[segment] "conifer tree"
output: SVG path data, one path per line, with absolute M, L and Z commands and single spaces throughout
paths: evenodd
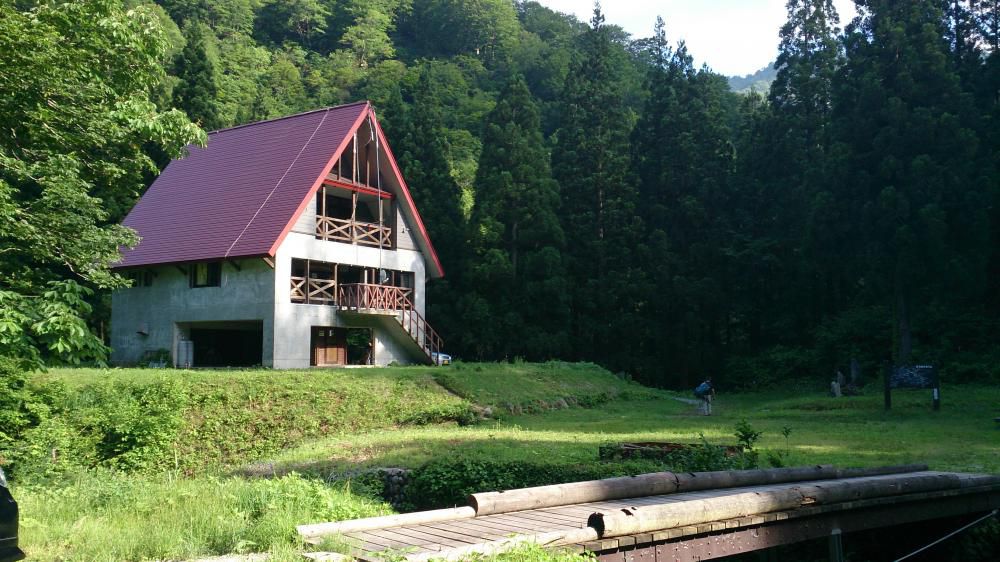
M 462 350 L 463 321 L 457 312 L 458 291 L 465 255 L 466 220 L 461 207 L 462 190 L 452 175 L 449 160 L 450 147 L 445 133 L 443 110 L 438 89 L 431 78 L 429 66 L 424 66 L 415 85 L 405 91 L 394 92 L 386 109 L 388 133 L 405 179 L 436 249 L 446 276 L 429 284 L 427 290 L 427 312 L 429 320 L 442 335 L 451 350 Z M 404 103 L 404 98 L 409 98 L 410 104 Z
M 497 105 L 487 117 L 475 186 L 476 199 L 471 224 L 470 236 L 475 254 L 469 261 L 469 273 L 464 277 L 468 293 L 464 304 L 476 354 L 481 357 L 523 357 L 531 359 L 544 359 L 562 356 L 567 350 L 568 307 L 565 276 L 560 253 L 564 244 L 564 236 L 556 213 L 559 202 L 558 186 L 551 176 L 548 151 L 542 134 L 539 111 L 522 76 L 514 75 L 501 93 Z
M 744 146 L 746 153 L 740 171 L 746 182 L 751 177 L 756 197 L 765 211 L 756 215 L 758 239 L 766 240 L 771 250 L 772 275 L 766 281 L 776 296 L 773 316 L 758 329 L 773 332 L 770 339 L 787 343 L 808 333 L 804 328 L 842 304 L 837 301 L 846 272 L 840 265 L 843 247 L 839 228 L 827 222 L 837 211 L 828 205 L 832 200 L 828 192 L 837 188 L 830 183 L 831 126 L 833 83 L 842 59 L 838 31 L 839 17 L 831 0 L 789 0 L 786 5 L 788 17 L 780 32 L 779 55 L 775 64 L 778 73 L 769 93 L 770 108 L 762 117 L 754 144 Z M 753 318 L 760 319 L 765 314 L 756 314 Z
M 580 38 L 578 60 L 571 66 L 559 104 L 560 122 L 553 154 L 553 173 L 563 192 L 561 220 L 568 242 L 566 253 L 572 288 L 573 338 L 579 356 L 613 363 L 629 353 L 627 348 L 630 332 L 637 324 L 632 317 L 635 307 L 628 280 L 637 268 L 630 253 L 639 235 L 639 222 L 635 216 L 636 193 L 630 168 L 629 136 L 635 119 L 622 96 L 622 67 L 617 64 L 614 50 L 620 47 L 614 42 L 599 5 L 595 4 L 591 26 Z M 616 310 L 614 315 L 607 314 L 606 310 Z
M 970 108 L 948 50 L 946 21 L 936 1 L 893 2 L 886 0 L 867 0 L 862 6 L 860 25 L 849 25 L 846 40 L 847 62 L 836 85 L 835 114 L 838 137 L 850 150 L 837 196 L 844 199 L 843 212 L 856 226 L 850 252 L 859 258 L 852 266 L 866 272 L 866 294 L 894 311 L 896 361 L 910 362 L 913 330 L 933 309 L 946 310 L 955 304 L 950 295 L 982 295 L 985 282 L 985 252 L 988 242 L 989 185 L 977 175 L 976 133 L 965 125 Z
M 222 127 L 216 102 L 218 91 L 214 64 L 208 55 L 205 34 L 202 24 L 196 21 L 189 21 L 184 30 L 186 45 L 174 61 L 175 71 L 179 81 L 174 90 L 174 105 L 184 111 L 192 121 L 199 123 L 206 131 Z
M 652 44 L 652 63 L 647 73 L 646 83 L 649 93 L 631 142 L 642 202 L 640 211 L 650 232 L 643 239 L 648 255 L 643 261 L 649 278 L 657 281 L 645 302 L 646 322 L 660 331 L 659 343 L 643 356 L 650 360 L 647 370 L 659 384 L 689 384 L 688 379 L 707 369 L 719 370 L 724 356 L 719 328 L 725 325 L 729 304 L 722 280 L 733 278 L 727 271 L 732 238 L 730 234 L 732 206 L 730 182 L 734 157 L 729 126 L 731 95 L 724 80 L 707 69 L 696 70 L 683 42 L 674 51 L 668 50 L 663 24 L 659 20 Z M 654 366 L 668 361 L 674 366 L 668 374 Z

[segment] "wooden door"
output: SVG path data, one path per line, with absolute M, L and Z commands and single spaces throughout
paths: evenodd
M 345 329 L 322 327 L 313 327 L 311 337 L 311 366 L 322 366 L 345 365 L 347 357 L 347 335 Z

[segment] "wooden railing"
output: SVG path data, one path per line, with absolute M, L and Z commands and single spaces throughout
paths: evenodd
M 362 313 L 392 311 L 398 313 L 394 316 L 406 332 L 421 348 L 432 362 L 435 355 L 440 352 L 443 346 L 443 340 L 416 310 L 411 299 L 412 290 L 401 287 L 367 284 L 343 284 L 338 289 L 338 302 L 341 309 Z
M 337 303 L 336 286 L 335 280 L 319 279 L 307 279 L 304 277 L 299 277 L 291 276 L 290 281 L 291 285 L 290 289 L 291 301 L 294 303 L 317 304 L 326 304 L 331 305 Z
M 392 231 L 390 227 L 372 223 L 353 221 L 349 219 L 339 219 L 317 215 L 316 237 L 324 240 L 328 240 L 391 248 Z
M 381 311 L 394 310 L 404 310 L 412 307 L 411 298 L 413 291 L 408 288 L 384 285 L 370 284 L 342 284 L 339 289 L 339 300 L 341 307 L 360 310 L 364 309 Z

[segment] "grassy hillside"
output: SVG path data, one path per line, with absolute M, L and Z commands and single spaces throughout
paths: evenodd
M 451 368 L 435 371 L 435 378 L 438 383 L 457 395 L 475 404 L 504 412 L 518 414 L 538 412 L 578 405 L 590 407 L 618 398 L 635 398 L 655 395 L 656 391 L 611 375 L 606 369 L 590 363 L 577 363 L 551 362 L 543 364 L 519 363 L 509 364 L 468 364 L 458 363 Z
M 637 441 L 735 443 L 734 428 L 742 419 L 763 433 L 757 445 L 761 467 L 774 457 L 786 464 L 833 463 L 847 467 L 924 461 L 937 469 L 1000 472 L 1000 442 L 992 420 L 1000 395 L 998 387 L 945 386 L 943 410 L 932 413 L 927 391 L 895 392 L 893 411 L 883 412 L 879 392 L 833 400 L 821 392 L 720 394 L 714 417 L 702 417 L 693 405 L 676 400 L 671 393 L 643 388 L 592 365 L 550 364 L 459 364 L 454 367 L 304 371 L 57 370 L 34 378 L 33 383 L 53 407 L 49 419 L 25 437 L 21 453 L 37 449 L 46 463 L 51 461 L 50 443 L 59 443 L 56 470 L 35 458 L 31 473 L 15 471 L 14 492 L 22 507 L 24 544 L 33 560 L 132 560 L 177 559 L 241 552 L 271 552 L 277 560 L 294 560 L 303 547 L 293 532 L 295 524 L 372 515 L 389 511 L 370 480 L 348 477 L 370 467 L 412 468 L 407 500 L 419 507 L 460 502 L 464 492 L 704 465 L 705 458 L 685 458 L 664 464 L 653 461 L 600 461 L 597 448 L 606 443 Z M 267 465 L 275 478 L 246 478 L 246 467 Z M 499 418 L 475 421 L 470 412 L 489 406 Z M 173 419 L 166 412 L 168 404 L 178 405 Z
M 53 449 L 76 452 L 71 457 L 56 458 L 55 464 L 62 464 L 148 470 L 178 469 L 190 474 L 210 468 L 236 465 L 278 452 L 312 438 L 356 435 L 380 428 L 409 427 L 446 422 L 472 423 L 484 413 L 473 405 L 491 406 L 498 412 L 524 413 L 578 405 L 592 406 L 629 394 L 652 392 L 636 384 L 623 381 L 600 367 L 555 362 L 543 364 L 458 364 L 450 368 L 402 367 L 394 368 L 279 371 L 253 370 L 56 369 L 34 377 L 32 383 L 46 412 L 42 424 L 25 435 L 31 447 L 13 447 L 4 454 L 16 473 L 23 467 L 34 473 L 61 468 L 50 466 L 44 452 Z
M 63 462 L 143 470 L 179 469 L 192 473 L 212 466 L 237 464 L 277 451 L 311 437 L 344 434 L 400 425 L 415 425 L 465 419 L 470 415 L 469 404 L 434 382 L 432 369 L 358 369 L 303 371 L 201 371 L 136 369 L 60 369 L 36 376 L 31 382 L 49 411 L 41 425 L 25 435 L 36 447 L 78 451 L 76 458 L 65 458 Z M 29 451 L 17 448 L 6 455 L 14 460 L 14 473 L 19 472 L 18 459 L 30 464 L 36 461 Z M 67 443 L 67 430 L 80 436 Z
M 698 444 L 702 437 L 714 444 L 736 444 L 735 426 L 744 419 L 762 434 L 756 446 L 765 453 L 760 462 L 767 465 L 766 452 L 782 453 L 786 465 L 830 463 L 849 468 L 926 461 L 933 469 L 1000 473 L 1000 437 L 992 420 L 1000 403 L 1000 389 L 992 386 L 944 386 L 944 404 L 940 412 L 931 412 L 929 391 L 895 391 L 892 411 L 883 411 L 881 393 L 833 399 L 819 391 L 798 393 L 764 392 L 719 395 L 711 418 L 701 415 L 697 406 L 674 400 L 666 392 L 639 400 L 617 400 L 589 409 L 569 409 L 536 414 L 504 417 L 501 421 L 466 427 L 434 426 L 348 435 L 337 438 L 313 440 L 281 452 L 275 459 L 280 471 L 341 470 L 356 466 L 394 466 L 415 467 L 439 458 L 584 466 L 597 462 L 599 446 L 611 442 L 666 441 Z
M 48 411 L 40 425 L 26 433 L 18 444 L 0 453 L 0 460 L 14 461 L 14 490 L 22 509 L 22 543 L 34 560 L 131 560 L 174 559 L 242 552 L 270 552 L 276 560 L 295 560 L 302 547 L 293 531 L 296 524 L 376 515 L 390 510 L 364 482 L 343 480 L 331 484 L 323 478 L 291 472 L 274 479 L 247 479 L 233 475 L 233 468 L 251 461 L 309 448 L 307 442 L 331 443 L 368 436 L 404 435 L 419 428 L 459 431 L 459 423 L 474 423 L 473 400 L 488 404 L 512 404 L 524 409 L 550 407 L 549 402 L 597 404 L 634 393 L 650 392 L 595 366 L 553 363 L 457 365 L 451 368 L 405 368 L 290 371 L 202 371 L 131 369 L 57 369 L 31 378 L 38 402 Z M 429 459 L 415 455 L 398 464 L 413 467 Z M 343 469 L 362 467 L 365 462 L 345 462 Z

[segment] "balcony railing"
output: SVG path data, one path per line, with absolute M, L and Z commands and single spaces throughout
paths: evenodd
M 338 289 L 338 302 L 341 309 L 361 313 L 396 311 L 395 318 L 407 333 L 420 347 L 432 362 L 443 346 L 443 340 L 414 308 L 411 289 L 401 287 L 367 284 L 343 284 Z
M 291 301 L 295 303 L 335 305 L 337 301 L 336 296 L 336 283 L 334 280 L 320 279 L 307 279 L 304 277 L 291 276 L 290 281 L 291 285 L 290 289 Z
M 347 219 L 340 219 L 317 215 L 316 237 L 324 240 L 328 240 L 389 248 L 392 244 L 392 228 L 374 223 L 360 222 Z
M 339 303 L 342 308 L 358 310 L 379 310 L 392 311 L 412 308 L 412 289 L 394 286 L 370 284 L 344 284 L 339 287 Z
M 435 356 L 444 347 L 442 339 L 415 309 L 413 302 L 413 289 L 404 287 L 370 284 L 342 284 L 338 286 L 334 280 L 320 279 L 308 279 L 303 277 L 291 276 L 290 281 L 291 302 L 310 304 L 337 305 L 342 311 L 363 314 L 379 314 L 390 313 L 406 332 L 426 355 L 428 361 L 434 362 Z

